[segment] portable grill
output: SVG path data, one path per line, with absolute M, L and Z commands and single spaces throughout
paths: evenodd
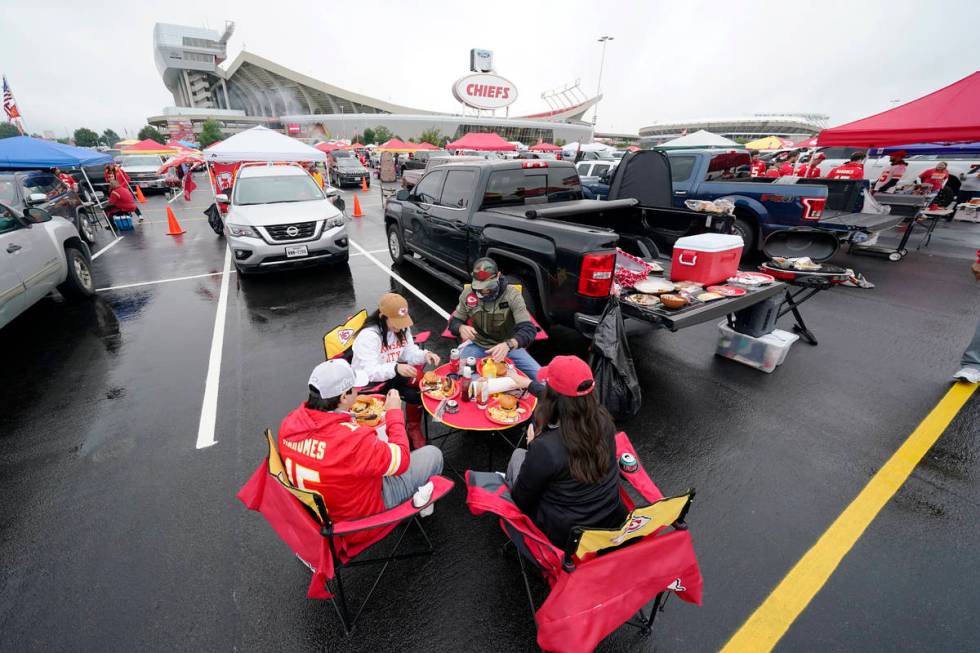
M 838 237 L 832 232 L 811 228 L 796 228 L 771 233 L 763 243 L 763 252 L 771 260 L 759 266 L 762 271 L 787 284 L 783 302 L 780 306 L 777 319 L 791 312 L 795 320 L 794 330 L 812 345 L 817 345 L 818 341 L 806 325 L 799 309 L 800 305 L 817 294 L 849 279 L 849 271 L 842 267 L 824 263 L 836 254 L 839 248 Z M 821 265 L 820 270 L 808 271 L 794 269 L 790 264 L 782 265 L 771 259 L 778 258 L 795 258 L 808 257 L 814 262 Z

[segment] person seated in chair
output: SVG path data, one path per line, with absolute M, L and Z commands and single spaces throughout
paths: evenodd
M 364 373 L 368 383 L 385 383 L 379 391 L 384 392 L 396 388 L 405 399 L 408 436 L 413 449 L 424 446 L 426 442 L 421 426 L 422 413 L 420 393 L 418 387 L 418 366 L 440 364 L 440 358 L 436 353 L 424 350 L 415 344 L 410 328 L 413 324 L 406 299 L 397 293 L 387 293 L 380 298 L 378 310 L 370 316 L 356 337 L 353 346 L 352 366 L 355 371 Z
M 615 437 L 616 430 L 613 418 L 595 396 L 593 374 L 587 363 L 576 356 L 558 356 L 539 371 L 538 384 L 512 374 L 519 387 L 529 387 L 540 399 L 527 433 L 528 447 L 516 449 L 511 457 L 505 477 L 515 504 L 536 524 L 556 547 L 565 548 L 572 527 L 619 528 L 629 512 L 620 497 Z
M 488 356 L 499 362 L 509 357 L 517 368 L 531 379 L 536 379 L 540 365 L 525 349 L 535 340 L 536 330 L 520 291 L 506 282 L 492 258 L 477 259 L 472 270 L 470 290 L 465 289 L 460 296 L 458 305 L 451 315 L 449 331 L 458 338 L 469 343 L 460 351 L 462 360 L 472 356 L 478 359 Z
M 309 399 L 285 417 L 279 430 L 278 447 L 291 482 L 300 489 L 320 494 L 332 519 L 339 521 L 366 517 L 394 507 L 404 502 L 421 490 L 422 499 L 427 502 L 433 488 L 427 479 L 443 470 L 442 450 L 430 445 L 409 453 L 400 396 L 397 390 L 389 390 L 384 405 L 384 421 L 386 436 L 380 436 L 375 427 L 359 424 L 349 411 L 358 400 L 357 387 L 368 382 L 362 373 L 356 373 L 345 359 L 334 359 L 319 364 L 309 377 Z M 363 536 L 356 533 L 348 536 L 355 540 Z M 430 505 L 421 514 L 431 514 Z
M 110 192 L 105 210 L 106 215 L 110 217 L 117 214 L 137 214 L 141 223 L 143 219 L 135 198 L 129 188 L 120 184 L 120 182 L 114 179 L 110 183 Z

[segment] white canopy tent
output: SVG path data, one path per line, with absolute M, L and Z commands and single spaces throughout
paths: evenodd
M 232 136 L 202 151 L 207 162 L 274 162 L 325 161 L 326 157 L 325 153 L 298 140 L 262 126 L 256 126 Z
M 574 142 L 563 145 L 562 150 L 563 155 L 569 155 L 573 156 L 577 151 L 586 152 L 612 152 L 616 149 L 603 143 L 582 143 Z
M 722 136 L 703 130 L 699 130 L 692 133 L 671 140 L 656 146 L 659 149 L 700 148 L 737 148 L 742 146 L 735 142 Z

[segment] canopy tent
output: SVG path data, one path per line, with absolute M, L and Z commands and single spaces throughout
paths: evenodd
M 484 151 L 514 151 L 516 146 L 508 142 L 495 133 L 487 133 L 469 132 L 459 139 L 448 144 L 446 149 L 453 150 L 462 149 Z
M 980 140 L 980 71 L 930 94 L 894 108 L 863 119 L 821 131 L 818 137 L 818 145 L 823 146 L 883 147 L 910 143 L 935 143 L 970 142 Z
M 540 142 L 536 144 L 531 146 L 528 150 L 535 152 L 554 152 L 561 151 L 561 147 L 550 143 Z
M 440 148 L 427 142 L 423 142 L 418 145 L 418 149 L 420 150 L 433 151 L 440 150 Z
M 748 149 L 763 150 L 781 150 L 790 148 L 794 146 L 793 142 L 787 139 L 775 136 L 767 136 L 744 144 L 744 148 Z
M 139 143 L 138 139 L 127 139 L 116 142 L 113 147 L 117 149 L 122 149 L 129 146 Z
M 203 162 L 203 155 L 198 152 L 191 151 L 187 151 L 168 158 L 158 170 L 158 174 L 162 174 L 171 169 L 186 163 L 192 166 L 199 164 Z
M 924 143 L 918 144 L 900 145 L 874 149 L 871 153 L 874 156 L 881 156 L 899 151 L 904 151 L 908 156 L 919 155 L 975 155 L 980 154 L 980 142 L 972 142 L 970 143 L 949 144 L 947 143 Z
M 257 126 L 243 131 L 205 149 L 204 154 L 205 161 L 214 162 L 263 161 L 273 162 L 324 161 L 326 157 L 325 153 L 300 141 L 263 126 Z
M 596 142 L 592 143 L 586 143 L 572 142 L 561 147 L 563 153 L 568 153 L 573 155 L 579 152 L 610 152 L 615 149 L 605 144 Z
M 200 150 L 200 144 L 195 142 L 191 142 L 186 140 L 178 140 L 177 143 L 191 149 Z
M 341 149 L 347 149 L 350 147 L 342 144 L 332 143 L 317 143 L 314 147 L 319 150 L 325 153 L 329 153 L 336 150 Z
M 0 140 L 0 169 L 25 169 L 62 167 L 66 168 L 111 163 L 113 159 L 109 154 L 86 148 L 81 148 L 27 136 L 18 136 Z
M 151 139 L 146 139 L 133 144 L 121 148 L 121 154 L 147 154 L 170 155 L 177 153 L 180 148 L 168 145 L 163 145 Z
M 795 143 L 794 148 L 806 149 L 813 148 L 817 147 L 817 136 L 812 136 L 808 138 L 799 142 Z
M 352 143 L 349 147 L 352 149 L 366 149 L 366 145 L 356 142 Z
M 171 141 L 167 143 L 167 146 L 176 149 L 178 153 L 192 153 L 199 152 L 199 148 L 192 147 L 183 143 L 185 142 L 179 141 Z
M 418 150 L 418 146 L 411 143 L 406 143 L 396 138 L 392 138 L 376 148 L 380 151 L 386 151 L 399 153 L 414 152 Z
M 734 147 L 739 148 L 743 147 L 734 141 L 702 129 L 689 134 L 673 139 L 657 146 L 658 149 L 706 148 L 729 148 Z

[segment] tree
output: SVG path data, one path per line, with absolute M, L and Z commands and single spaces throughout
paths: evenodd
M 445 139 L 441 134 L 440 130 L 436 129 L 430 129 L 423 132 L 419 135 L 419 141 L 429 143 L 436 146 L 442 146 Z
M 149 139 L 161 144 L 166 144 L 166 139 L 162 133 L 154 127 L 150 125 L 145 125 L 139 132 L 137 136 L 139 140 L 144 140 Z
M 70 143 L 68 138 L 59 138 L 55 140 L 59 143 L 68 145 Z
M 16 126 L 11 123 L 7 122 L 8 123 L 0 123 L 0 139 L 18 136 L 21 136 L 20 132 Z
M 563 139 L 559 138 L 555 139 L 553 144 L 560 147 L 564 146 L 567 142 Z
M 121 140 L 120 136 L 112 129 L 106 129 L 102 134 L 99 140 L 104 146 L 111 147 Z
M 363 133 L 363 144 L 377 144 L 378 142 L 375 132 L 372 128 L 366 128 Z
M 93 147 L 99 145 L 99 138 L 97 133 L 90 129 L 82 127 L 75 130 L 74 135 L 75 144 L 80 147 Z
M 393 138 L 394 134 L 387 127 L 383 126 L 377 126 L 374 130 L 375 143 L 379 144 L 379 145 Z
M 201 147 L 206 147 L 225 138 L 224 134 L 221 131 L 219 123 L 214 118 L 210 118 L 204 121 L 198 141 Z

